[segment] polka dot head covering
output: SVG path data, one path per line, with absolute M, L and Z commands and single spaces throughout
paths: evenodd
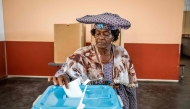
M 102 13 L 104 14 L 92 15 L 87 15 L 83 17 L 75 19 L 78 21 L 78 22 L 88 24 L 94 24 L 94 29 L 106 29 L 110 30 L 123 29 L 127 29 L 131 27 L 131 23 L 125 19 L 120 17 L 119 15 L 110 13 Z

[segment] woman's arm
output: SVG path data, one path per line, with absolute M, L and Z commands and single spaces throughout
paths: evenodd
M 77 54 L 75 53 L 66 59 L 68 60 L 62 65 L 61 69 L 58 70 L 54 76 L 55 77 L 51 77 L 47 80 L 49 81 L 53 81 L 54 85 L 57 85 L 58 84 L 62 86 L 62 85 L 66 85 L 67 87 L 68 82 L 73 80 L 74 79 L 81 78 L 82 81 L 85 81 L 87 78 L 84 67 L 85 64 L 84 59 L 81 54 Z

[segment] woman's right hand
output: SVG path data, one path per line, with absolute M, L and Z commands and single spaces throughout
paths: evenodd
M 68 85 L 69 79 L 68 79 L 66 74 L 61 74 L 63 75 L 59 75 L 58 77 L 53 76 L 49 77 L 48 78 L 49 83 L 51 81 L 55 84 L 53 85 L 58 85 L 62 86 L 65 85 L 67 89 L 68 87 Z

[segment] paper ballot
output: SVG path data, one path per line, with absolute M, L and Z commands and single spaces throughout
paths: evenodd
M 64 84 L 63 87 L 63 88 L 65 92 L 68 97 L 81 97 L 82 95 L 82 91 L 79 86 L 79 81 L 81 81 L 77 79 L 73 81 L 68 83 L 69 89 L 66 88 Z

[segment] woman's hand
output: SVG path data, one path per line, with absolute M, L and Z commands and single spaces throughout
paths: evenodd
M 53 85 L 58 85 L 59 84 L 61 86 L 65 85 L 67 89 L 68 87 L 68 85 L 69 79 L 68 79 L 66 74 L 62 74 L 64 75 L 60 75 L 57 77 L 53 76 L 52 78 L 52 76 L 48 78 L 49 83 L 51 81 L 55 84 Z

